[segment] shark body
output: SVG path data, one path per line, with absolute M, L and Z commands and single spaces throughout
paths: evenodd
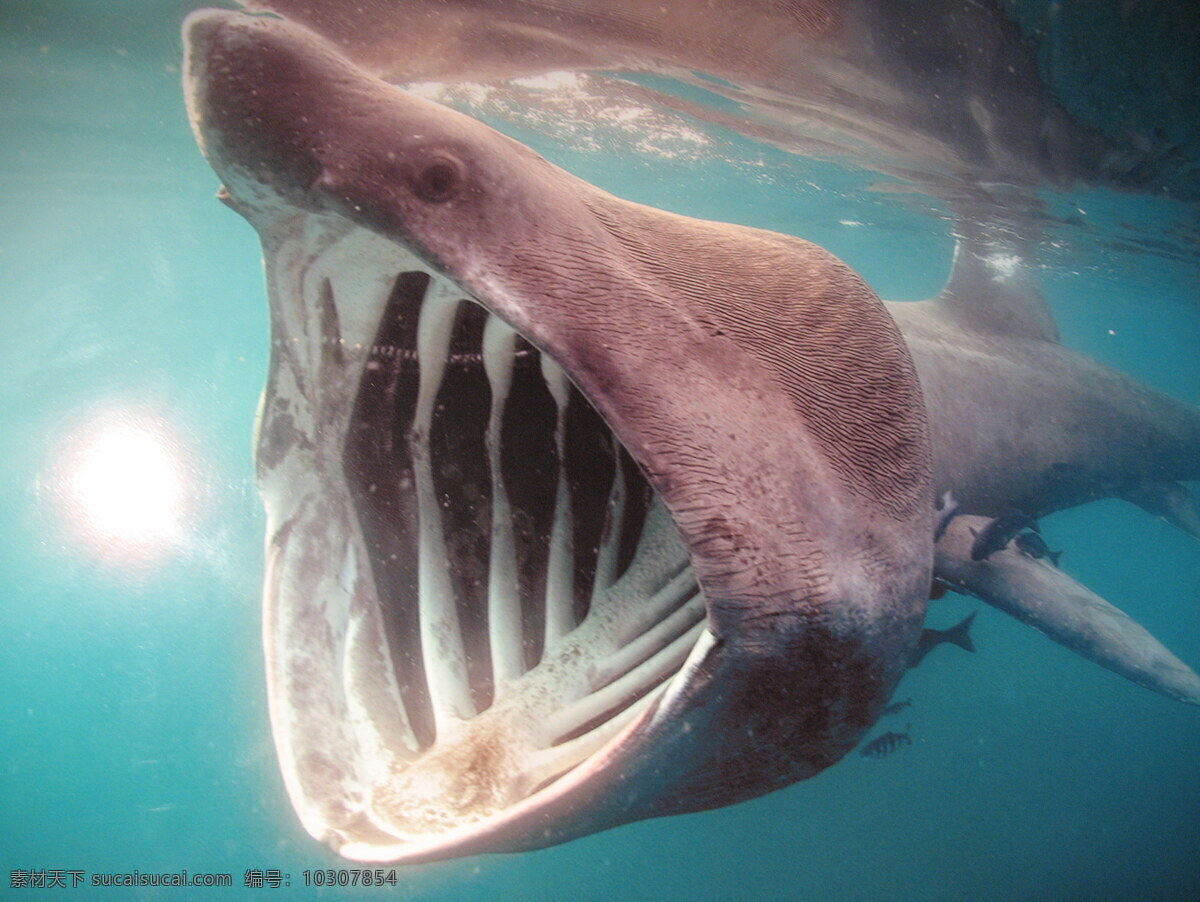
M 197 140 L 224 183 L 226 201 L 254 225 L 263 240 L 272 317 L 272 362 L 258 427 L 256 463 L 268 517 L 264 633 L 273 734 L 290 796 L 307 830 L 351 859 L 409 862 L 549 845 L 634 820 L 731 804 L 811 776 L 846 755 L 880 714 L 917 648 L 932 576 L 1021 614 L 1031 599 L 1007 590 L 1038 560 L 1002 552 L 964 569 L 958 521 L 1015 507 L 1037 516 L 1108 494 L 1172 499 L 1174 511 L 1189 509 L 1177 481 L 1196 478 L 1200 423 L 1196 412 L 1060 346 L 1037 296 L 996 269 L 984 241 L 964 241 L 947 291 L 929 303 L 885 306 L 843 262 L 798 238 L 673 215 L 611 197 L 475 121 L 366 76 L 310 32 L 282 21 L 209 11 L 188 17 L 185 85 Z M 1061 617 L 1053 637 L 1133 678 L 1169 653 L 1145 633 L 1086 645 Z M 934 495 L 951 490 L 961 512 L 934 547 Z M 1200 702 L 1200 681 L 1181 663 L 1168 695 Z M 1074 583 L 1057 571 L 1039 590 L 1069 610 Z

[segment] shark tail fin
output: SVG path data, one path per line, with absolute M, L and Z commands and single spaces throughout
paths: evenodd
M 975 646 L 969 632 L 970 627 L 977 613 L 972 612 L 956 625 L 945 631 L 943 641 L 952 643 L 966 651 L 975 652 Z
M 961 218 L 956 224 L 957 243 L 950 275 L 946 285 L 935 301 L 944 316 L 964 329 L 1058 342 L 1058 329 L 1035 281 L 1029 260 L 1032 251 L 1014 245 L 1012 240 L 986 234 L 982 226 Z

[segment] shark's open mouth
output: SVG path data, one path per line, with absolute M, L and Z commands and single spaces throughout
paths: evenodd
M 507 809 L 552 790 L 557 780 L 582 765 L 658 698 L 704 631 L 705 607 L 680 536 L 627 452 L 557 364 L 414 254 L 342 220 L 298 213 L 278 220 L 269 276 L 275 327 L 273 372 L 260 423 L 259 472 L 270 519 L 267 638 L 273 719 L 292 794 L 310 830 L 354 857 L 395 859 L 400 849 L 463 831 L 479 832 Z
M 1046 312 L 999 280 L 979 244 L 956 257 L 955 274 L 938 300 L 888 310 L 853 271 L 824 250 L 794 237 L 658 212 L 602 192 L 482 124 L 365 75 L 314 34 L 284 21 L 209 10 L 188 17 L 185 88 L 195 133 L 234 207 L 260 232 L 266 262 L 273 348 L 255 455 L 268 518 L 264 633 L 272 727 L 288 792 L 307 830 L 349 858 L 407 862 L 550 845 L 638 819 L 729 805 L 814 775 L 847 753 L 879 715 L 916 650 L 937 551 L 939 580 L 987 599 L 1097 662 L 1176 699 L 1200 702 L 1200 678 L 1129 618 L 1039 558 L 1005 546 L 979 558 L 970 532 L 1016 500 L 1052 511 L 1128 484 L 1137 502 L 1200 535 L 1200 515 L 1186 488 L 1163 478 L 1194 478 L 1200 423 L 1193 411 L 1073 358 L 1057 344 Z M 941 467 L 935 471 L 926 403 L 906 338 L 922 355 L 931 408 L 940 412 Z M 982 347 L 1031 388 L 999 391 L 995 369 L 977 366 Z M 930 517 L 936 473 L 967 508 Z M 1050 397 L 1043 373 L 1068 373 L 1076 391 Z M 1045 474 L 1075 474 L 1047 496 Z M 1023 423 L 1024 445 L 1010 445 L 1011 422 Z
M 648 487 L 633 461 L 557 364 L 453 286 L 415 267 L 398 274 L 365 365 L 347 434 L 346 471 L 391 644 L 413 754 L 426 750 L 455 725 L 493 707 L 529 669 L 556 656 L 558 646 L 587 619 L 594 599 L 601 599 L 630 565 L 647 515 Z M 698 626 L 700 606 L 695 581 L 686 574 L 663 588 L 662 617 L 670 617 L 681 603 L 692 613 L 676 626 Z M 539 744 L 557 746 L 584 733 L 608 712 L 594 701 L 549 731 Z M 595 662 L 593 693 L 644 662 L 637 655 L 617 666 Z M 632 688 L 636 698 L 654 686 L 653 678 Z M 629 697 L 618 695 L 612 702 L 621 711 Z M 668 629 L 663 639 L 680 638 Z
M 266 263 L 273 347 L 255 454 L 268 520 L 264 631 L 273 733 L 290 796 L 308 831 L 352 859 L 409 861 L 548 845 L 641 818 L 710 808 L 762 794 L 818 772 L 851 749 L 885 703 L 917 638 L 932 566 L 928 434 L 914 369 L 895 324 L 861 278 L 822 249 L 788 236 L 680 217 L 622 201 L 578 180 L 490 128 L 364 75 L 313 34 L 284 22 L 210 10 L 188 18 L 185 88 L 196 136 L 225 185 L 227 199 L 260 233 Z

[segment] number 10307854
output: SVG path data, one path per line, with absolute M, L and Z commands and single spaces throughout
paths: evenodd
M 349 869 L 330 869 L 302 870 L 302 878 L 306 886 L 397 886 L 397 872 L 393 869 L 367 869 L 351 868 Z

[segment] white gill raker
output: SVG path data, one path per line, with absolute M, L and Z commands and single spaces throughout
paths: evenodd
M 673 716 L 681 694 L 691 682 L 694 675 L 716 645 L 716 638 L 707 625 L 707 620 L 690 651 L 686 659 L 672 678 L 668 682 L 665 690 L 662 694 L 660 703 L 651 716 L 650 723 L 662 722 L 666 718 Z
M 417 261 L 391 242 L 364 230 L 354 229 L 353 240 L 342 243 L 336 266 L 330 266 L 328 272 L 332 285 L 340 331 L 339 341 L 349 362 L 371 354 L 390 357 L 389 349 L 371 347 L 395 285 L 398 273 L 412 270 Z M 352 366 L 351 372 L 361 372 L 361 366 Z
M 566 417 L 571 385 L 563 369 L 543 352 L 540 356 L 542 376 L 557 408 L 555 438 L 558 460 L 558 482 L 547 563 L 545 595 L 545 649 L 550 649 L 573 628 L 574 585 L 573 520 L 565 456 L 566 444 Z
M 631 604 L 638 610 L 644 603 L 645 599 L 656 594 L 675 577 L 689 567 L 688 554 L 670 515 L 660 499 L 655 495 L 644 515 L 641 532 L 633 559 L 617 581 L 599 598 L 599 606 L 604 609 L 615 607 L 624 608 Z
M 392 665 L 380 608 L 373 598 L 362 598 L 360 586 L 355 592 L 350 609 L 343 658 L 342 680 L 348 708 L 348 721 L 357 737 L 360 757 L 370 773 L 379 773 L 394 765 L 396 758 L 410 759 L 417 754 L 420 746 L 412 730 Z
M 554 712 L 547 720 L 545 726 L 546 735 L 554 737 L 565 736 L 608 713 L 616 714 L 619 708 L 623 708 L 671 675 L 681 667 L 704 627 L 704 622 L 700 622 L 620 678 L 568 705 Z
M 530 756 L 522 774 L 532 786 L 541 786 L 560 776 L 589 757 L 615 736 L 661 696 L 667 684 L 664 683 L 591 730 L 563 743 L 537 751 Z
M 627 673 L 671 642 L 678 636 L 702 620 L 706 613 L 706 599 L 702 593 L 697 592 L 687 602 L 661 621 L 633 640 L 615 650 L 596 665 L 592 677 L 595 686 L 603 686 Z
M 485 325 L 482 342 L 483 363 L 491 391 L 491 404 L 486 441 L 492 488 L 492 516 L 488 586 L 488 614 L 489 641 L 496 697 L 501 697 L 507 684 L 519 678 L 524 671 L 521 612 L 512 513 L 502 473 L 501 445 L 503 413 L 511 388 L 515 359 L 516 332 L 498 317 L 489 315 Z
M 461 291 L 437 279 L 430 284 L 418 315 L 417 352 L 419 367 L 419 388 L 416 410 L 409 440 L 418 505 L 418 582 L 420 631 L 423 661 L 437 734 L 455 721 L 467 719 L 475 713 L 470 694 L 463 643 L 448 562 L 440 507 L 433 478 L 430 438 L 434 408 L 444 372 Z
M 593 607 L 601 595 L 615 581 L 627 493 L 621 457 L 621 447 L 614 435 L 612 441 L 614 456 L 614 476 L 606 508 L 606 516 L 597 557 L 591 602 Z
M 618 579 L 593 602 L 576 635 L 587 636 L 596 659 L 602 660 L 652 627 L 696 592 L 694 578 L 690 569 L 687 550 L 660 499 L 655 498 L 646 512 L 635 556 Z
M 622 646 L 632 642 L 640 635 L 671 614 L 698 591 L 696 580 L 692 569 L 685 565 L 682 569 L 658 588 L 633 611 L 629 620 L 621 623 L 621 633 L 616 639 Z

